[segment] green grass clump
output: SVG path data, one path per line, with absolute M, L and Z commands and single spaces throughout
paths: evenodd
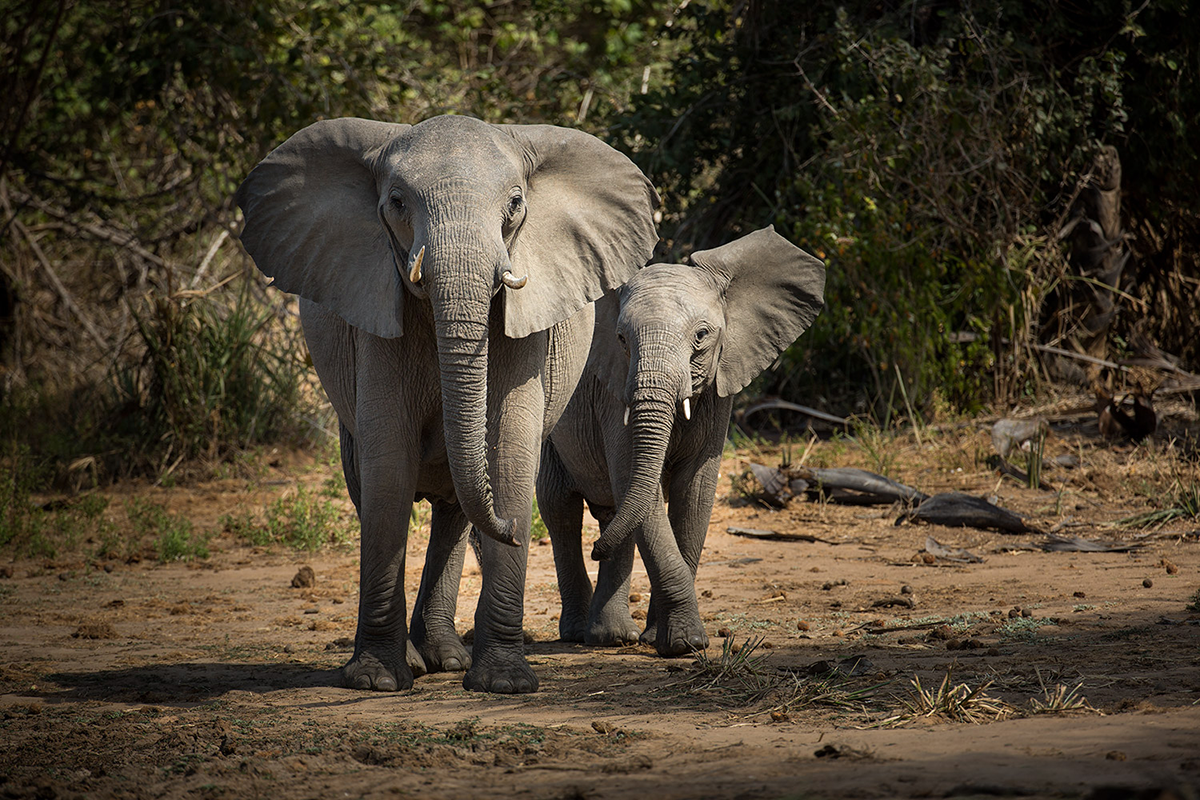
M 303 486 L 299 486 L 295 494 L 278 498 L 267 507 L 265 528 L 256 530 L 256 534 L 250 538 L 251 542 L 258 545 L 281 543 L 293 549 L 315 551 L 328 544 L 340 544 L 350 539 L 351 527 L 331 501 L 315 496 Z
M 127 503 L 127 511 L 136 536 L 140 539 L 152 538 L 154 550 L 159 561 L 164 563 L 172 561 L 187 561 L 198 558 L 203 560 L 209 556 L 208 543 L 209 535 L 195 533 L 191 521 L 179 515 L 171 513 L 163 506 L 141 498 L 134 498 Z

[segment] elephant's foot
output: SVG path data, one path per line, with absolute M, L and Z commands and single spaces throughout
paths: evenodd
M 639 628 L 625 608 L 625 613 L 621 615 L 614 615 L 597 619 L 590 622 L 585 633 L 584 640 L 587 644 L 601 646 L 622 646 L 637 643 L 639 635 Z
M 469 691 L 479 691 L 506 694 L 532 693 L 538 689 L 538 678 L 520 653 L 495 653 L 490 656 L 477 654 L 472 665 L 464 676 L 463 687 Z
M 407 690 L 412 687 L 414 679 L 413 671 L 404 658 L 396 658 L 386 651 L 378 654 L 365 648 L 359 648 L 353 657 L 342 669 L 343 685 L 349 688 L 366 690 L 389 691 Z M 387 650 L 399 649 L 394 647 Z
M 472 663 L 471 656 L 456 631 L 451 630 L 434 635 L 430 633 L 420 639 L 414 634 L 410 640 L 410 647 L 415 648 L 414 652 L 423 660 L 423 665 L 428 672 L 461 672 L 469 669 Z
M 687 655 L 708 648 L 709 638 L 698 616 L 688 615 L 693 618 L 683 618 L 673 624 L 669 620 L 661 625 L 657 620 L 651 620 L 640 636 L 639 641 L 644 644 L 653 645 L 660 656 L 669 657 Z
M 406 650 L 406 661 L 413 674 L 414 678 L 423 676 L 431 671 L 421 653 L 415 646 L 411 638 L 407 641 Z
M 588 629 L 586 612 L 580 613 L 570 613 L 564 610 L 559 621 L 559 632 L 561 641 L 568 642 L 584 642 Z

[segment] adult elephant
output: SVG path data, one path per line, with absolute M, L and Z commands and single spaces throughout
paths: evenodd
M 405 658 L 408 637 L 429 670 L 465 669 L 464 688 L 506 693 L 535 691 L 538 681 L 523 655 L 523 593 L 532 504 L 541 443 L 569 401 L 585 362 L 593 329 L 592 301 L 626 281 L 647 260 L 657 239 L 652 214 L 658 196 L 630 160 L 587 133 L 552 126 L 494 125 L 467 117 L 441 116 L 411 126 L 348 118 L 318 122 L 296 133 L 255 167 L 235 195 L 246 219 L 241 239 L 258 266 L 280 289 L 300 295 L 302 324 L 316 371 L 339 417 L 345 478 L 361 522 L 360 600 L 354 654 L 342 671 L 347 687 L 396 691 L 412 686 L 413 673 Z M 469 656 L 452 623 L 467 531 L 472 523 L 483 535 L 483 584 L 476 614 L 473 650 Z M 408 523 L 413 502 L 426 497 L 432 504 L 431 538 L 410 632 L 403 584 Z
M 585 375 L 558 426 L 544 446 L 538 485 L 539 506 L 553 542 L 562 606 L 559 632 L 564 640 L 620 645 L 640 638 L 627 606 L 635 530 L 653 590 L 643 640 L 653 643 L 661 655 L 681 655 L 707 646 L 708 640 L 697 610 L 694 581 L 708 526 L 734 395 L 772 363 L 813 321 L 824 306 L 825 266 L 768 227 L 717 248 L 692 254 L 690 264 L 653 264 L 640 271 L 620 291 L 597 302 L 595 338 Z M 603 559 L 594 593 L 583 560 L 580 530 L 584 500 L 602 524 L 592 556 Z

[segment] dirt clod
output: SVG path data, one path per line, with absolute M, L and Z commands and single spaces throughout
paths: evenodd
M 298 571 L 291 581 L 292 588 L 310 588 L 316 585 L 316 580 L 315 572 L 311 566 L 305 565 L 300 567 Z
M 1149 578 L 1145 578 L 1142 582 L 1142 586 L 1145 588 L 1153 588 L 1153 581 Z
M 109 640 L 118 638 L 117 632 L 112 624 L 107 621 L 100 620 L 81 623 L 77 629 L 72 635 L 75 638 L 101 640 Z
M 730 628 L 726 627 L 722 627 L 717 630 L 717 635 L 722 638 L 728 638 L 732 636 L 732 632 Z
M 797 630 L 802 631 L 809 631 L 811 626 L 810 627 L 810 623 L 804 620 L 799 620 L 796 626 Z
M 1167 559 L 1162 559 L 1160 564 L 1165 570 L 1166 574 L 1173 575 L 1177 574 L 1179 570 L 1177 565 L 1173 562 Z
M 914 593 L 914 590 L 912 586 L 907 584 L 905 584 L 900 588 L 901 594 L 910 595 Z
M 642 602 L 643 597 L 641 593 L 637 592 L 632 592 L 629 596 L 629 603 L 638 603 Z

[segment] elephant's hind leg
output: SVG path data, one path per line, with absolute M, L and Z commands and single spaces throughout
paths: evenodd
M 458 505 L 435 503 L 432 510 L 431 533 L 419 590 L 414 606 L 410 635 L 410 642 L 421 656 L 428 671 L 465 671 L 471 667 L 471 657 L 455 628 L 457 600 L 470 524 Z
M 582 548 L 583 497 L 576 489 L 551 440 L 543 443 L 541 463 L 536 485 L 539 511 L 549 533 L 553 549 L 561 606 L 559 629 L 561 641 L 583 642 L 587 631 L 588 611 L 593 592 L 590 578 L 586 570 Z

